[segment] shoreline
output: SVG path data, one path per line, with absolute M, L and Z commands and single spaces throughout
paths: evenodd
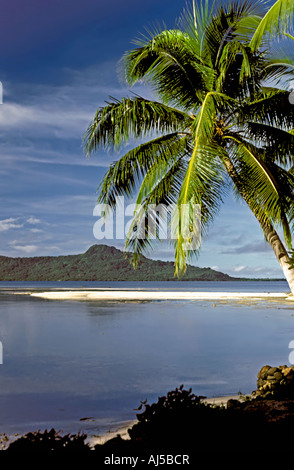
M 47 429 L 49 431 L 52 427 L 62 435 L 67 434 L 76 434 L 79 432 L 83 433 L 87 435 L 86 441 L 92 449 L 96 444 L 103 445 L 108 441 L 118 436 L 125 440 L 129 440 L 130 439 L 128 431 L 132 426 L 138 422 L 136 418 L 132 420 L 129 420 L 118 423 L 109 424 L 109 428 L 101 432 L 101 434 L 95 433 L 94 429 L 90 431 L 79 429 L 79 431 L 74 430 L 70 431 L 69 430 L 63 431 L 62 427 L 52 425 L 52 423 L 48 426 L 42 425 L 44 426 L 34 426 L 26 431 L 19 432 L 0 432 L 0 446 L 2 446 L 2 451 L 14 441 L 31 432 L 36 432 L 39 430 Z M 208 403 L 212 405 L 221 405 L 226 406 L 228 400 L 233 399 L 240 399 L 240 395 L 231 395 L 227 396 L 204 398 L 202 403 Z
M 130 439 L 128 431 L 133 425 L 137 423 L 137 420 L 127 422 L 125 425 L 114 429 L 110 428 L 107 432 L 100 435 L 96 435 L 88 436 L 86 440 L 92 448 L 93 447 L 98 444 L 101 445 L 105 444 L 108 441 L 118 436 L 119 436 L 123 439 L 128 440 Z M 231 395 L 229 396 L 217 397 L 207 398 L 203 399 L 203 403 L 207 403 L 213 405 L 226 406 L 228 400 L 232 399 L 236 400 L 240 399 L 240 395 Z
M 159 300 L 245 300 L 258 300 L 267 299 L 294 300 L 294 296 L 289 293 L 269 292 L 199 292 L 187 291 L 153 291 L 119 290 L 110 288 L 108 289 L 73 290 L 54 290 L 38 292 L 21 292 L 21 294 L 28 295 L 32 297 L 38 297 L 50 300 L 101 300 L 124 301 Z

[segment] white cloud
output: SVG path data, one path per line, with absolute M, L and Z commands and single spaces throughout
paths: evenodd
M 36 224 L 40 224 L 41 222 L 41 220 L 35 217 L 32 216 L 27 219 L 27 223 L 34 225 Z
M 48 137 L 51 133 L 51 137 L 63 138 L 76 137 L 80 136 L 83 130 L 85 130 L 90 119 L 90 114 L 85 111 L 73 108 L 63 108 L 61 103 L 59 106 L 50 103 L 42 108 L 38 105 L 27 105 L 15 103 L 6 103 L 1 105 L 0 120 L 0 126 L 7 131 L 12 130 L 25 131 L 32 136 L 35 131 L 39 137 Z
M 216 271 L 220 271 L 220 267 L 217 265 L 213 265 L 215 266 L 211 266 L 211 269 Z
M 36 245 L 19 245 L 15 244 L 18 242 L 12 242 L 10 243 L 14 250 L 20 251 L 26 254 L 30 254 L 35 253 L 38 249 L 39 247 Z
M 18 221 L 18 219 L 16 218 L 7 218 L 9 219 L 0 220 L 0 231 L 3 232 L 11 229 L 18 228 L 22 228 L 24 224 L 14 223 Z
M 264 241 L 255 241 L 254 239 L 254 241 L 247 244 L 236 246 L 232 248 L 223 250 L 221 254 L 244 254 L 269 253 L 271 250 L 271 246 Z
M 237 273 L 241 272 L 247 269 L 247 266 L 238 266 L 234 268 L 233 267 L 233 271 Z
M 240 277 L 253 278 L 251 279 L 258 278 L 277 278 L 281 279 L 285 277 L 277 262 L 276 266 L 275 264 L 269 266 L 263 265 L 237 265 L 230 267 L 232 268 L 221 269 L 221 271 L 226 273 L 234 277 Z
M 22 95 L 24 99 L 23 103 L 11 101 L 2 103 L 0 110 L 0 126 L 7 132 L 12 131 L 15 138 L 15 130 L 17 127 L 18 135 L 25 133 L 25 138 L 35 138 L 81 139 L 84 134 L 98 107 L 105 105 L 105 101 L 109 100 L 109 96 L 113 96 L 119 99 L 123 96 L 128 95 L 130 91 L 120 85 L 115 73 L 116 66 L 115 62 L 106 62 L 97 66 L 90 67 L 82 71 L 68 70 L 68 84 L 57 86 L 35 84 L 32 92 L 32 85 L 23 85 Z M 149 88 L 141 84 L 133 89 L 139 94 L 144 94 L 148 99 L 151 95 Z

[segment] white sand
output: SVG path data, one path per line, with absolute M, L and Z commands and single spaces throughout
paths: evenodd
M 273 293 L 243 292 L 210 292 L 176 291 L 144 291 L 122 290 L 109 289 L 103 290 L 95 289 L 93 290 L 76 290 L 33 292 L 29 292 L 29 295 L 52 300 L 118 300 L 126 301 L 153 300 L 219 300 L 242 299 L 252 300 L 257 299 L 282 299 L 293 300 L 293 297 L 286 293 Z

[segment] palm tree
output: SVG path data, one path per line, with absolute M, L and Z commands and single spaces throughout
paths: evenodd
M 192 212 L 182 212 L 182 207 L 201 206 L 201 234 L 206 233 L 222 202 L 222 195 L 230 188 L 247 203 L 261 226 L 267 241 L 272 247 L 292 291 L 294 293 L 294 271 L 290 266 L 290 259 L 287 249 L 292 249 L 294 176 L 293 172 L 294 126 L 294 108 L 288 101 L 289 91 L 278 86 L 279 79 L 289 72 L 288 66 L 271 61 L 265 47 L 259 49 L 253 41 L 264 16 L 263 10 L 254 2 L 245 0 L 235 1 L 211 10 L 207 0 L 198 7 L 193 2 L 191 11 L 184 12 L 177 29 L 158 31 L 136 42 L 136 48 L 126 53 L 122 62 L 126 79 L 131 86 L 144 79 L 158 95 L 158 101 L 149 100 L 136 95 L 119 100 L 114 99 L 98 110 L 86 133 L 84 142 L 87 155 L 102 147 L 119 147 L 133 139 L 141 139 L 138 144 L 110 166 L 100 186 L 99 202 L 115 207 L 117 196 L 136 194 L 138 210 L 134 211 L 133 226 L 126 241 L 126 248 L 134 251 L 134 263 L 146 247 L 152 246 L 154 240 L 142 235 L 148 233 L 150 223 L 146 215 L 151 204 L 177 207 L 177 224 L 189 226 L 188 237 L 185 231 L 178 231 L 174 241 L 175 275 L 182 275 L 191 257 L 199 252 L 200 247 L 191 245 Z M 283 228 L 284 244 L 278 233 L 279 228 Z M 155 216 L 153 223 L 159 223 Z

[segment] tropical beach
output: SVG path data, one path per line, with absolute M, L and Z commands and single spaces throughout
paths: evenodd
M 186 4 L 166 0 L 155 2 L 72 0 L 70 9 L 65 1 L 11 3 L 3 5 L 3 27 L 0 33 L 3 50 L 0 95 L 1 152 L 0 279 L 0 444 L 6 452 L 90 451 L 101 465 L 157 466 L 163 464 L 199 464 L 199 452 L 210 450 L 260 450 L 293 448 L 292 431 L 294 420 L 294 262 L 293 240 L 294 214 L 294 45 L 293 0 L 231 1 L 192 0 Z

